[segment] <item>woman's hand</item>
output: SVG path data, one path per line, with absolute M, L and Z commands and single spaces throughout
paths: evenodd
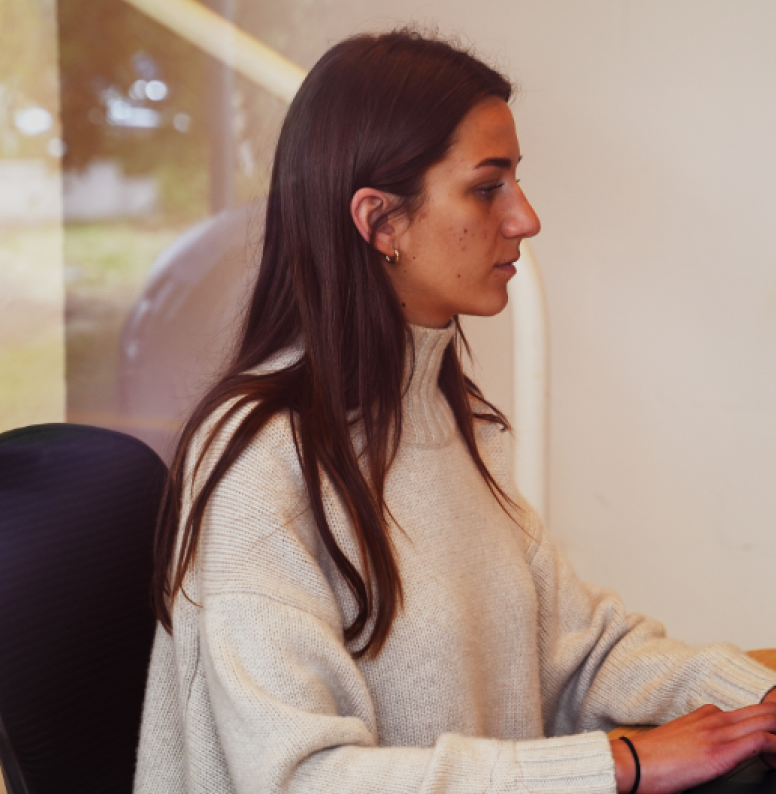
M 772 690 L 762 703 L 726 713 L 714 705 L 706 705 L 683 717 L 631 738 L 640 760 L 641 779 L 638 794 L 673 794 L 725 774 L 746 759 L 761 754 L 773 766 L 776 755 L 776 691 Z M 635 764 L 629 748 L 622 740 L 611 740 L 618 794 L 629 794 L 635 778 Z
M 771 752 L 763 753 L 763 760 L 770 766 L 776 770 L 776 753 Z M 776 686 L 765 695 L 761 703 L 771 703 L 776 704 Z

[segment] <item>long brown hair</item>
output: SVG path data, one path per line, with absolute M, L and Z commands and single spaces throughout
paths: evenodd
M 357 602 L 357 616 L 345 630 L 345 641 L 361 640 L 355 657 L 378 654 L 402 600 L 401 580 L 390 536 L 383 487 L 401 435 L 405 358 L 412 355 L 411 334 L 379 253 L 361 238 L 349 213 L 350 198 L 361 187 L 372 187 L 398 197 L 395 207 L 374 222 L 373 232 L 391 215 L 404 212 L 410 219 L 422 204 L 425 171 L 446 156 L 460 120 L 481 100 L 494 95 L 508 101 L 513 88 L 503 76 L 468 53 L 447 43 L 406 29 L 381 35 L 364 35 L 345 40 L 328 51 L 311 70 L 293 100 L 281 130 L 272 173 L 259 274 L 236 353 L 221 379 L 203 398 L 185 426 L 171 468 L 157 539 L 153 602 L 158 619 L 171 632 L 171 605 L 195 559 L 205 507 L 222 477 L 273 415 L 288 411 L 310 507 L 320 538 Z M 457 335 L 445 351 L 438 381 L 477 468 L 501 504 L 509 501 L 479 456 L 474 431 L 475 418 L 507 425 L 504 416 L 488 402 L 462 371 L 459 352 L 467 346 L 456 317 Z M 195 434 L 209 416 L 224 403 L 231 403 L 206 438 L 199 460 L 235 412 L 248 410 L 180 525 L 187 456 Z M 342 498 L 359 548 L 362 573 L 337 545 L 326 518 L 321 495 L 322 475 L 329 478 Z M 264 374 L 245 374 L 279 351 L 301 341 L 303 355 L 294 365 Z M 353 410 L 361 421 L 365 446 L 364 463 L 360 464 L 351 436 Z M 375 618 L 369 637 L 362 637 L 371 618 Z M 484 413 L 473 413 L 472 402 L 479 402 Z

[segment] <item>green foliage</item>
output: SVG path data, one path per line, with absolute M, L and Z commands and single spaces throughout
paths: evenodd
M 62 119 L 67 147 L 65 167 L 84 167 L 91 159 L 109 156 L 121 159 L 129 171 L 146 171 L 151 162 L 160 162 L 200 145 L 205 135 L 205 109 L 203 99 L 206 59 L 200 51 L 121 0 L 59 0 L 59 39 Z M 148 55 L 158 67 L 159 76 L 170 88 L 168 96 L 154 106 L 162 113 L 163 124 L 158 130 L 110 129 L 105 121 L 102 92 L 113 88 L 125 94 L 139 76 L 135 60 L 142 55 Z M 181 111 L 192 119 L 189 133 L 182 134 L 172 126 L 172 116 Z
M 177 174 L 181 182 L 203 183 L 207 166 L 207 121 L 205 90 L 207 58 L 196 48 L 121 0 L 58 0 L 61 97 L 61 113 L 65 146 L 64 168 L 81 170 L 93 160 L 109 158 L 118 161 L 126 174 L 154 174 L 170 181 L 170 174 Z M 158 128 L 144 129 L 111 125 L 106 115 L 106 96 L 109 92 L 126 97 L 133 83 L 149 76 L 143 73 L 143 64 L 168 86 L 168 94 L 163 100 L 145 104 L 160 114 L 161 124 Z M 193 196 L 163 188 L 163 202 L 172 212 L 202 204 L 194 198 L 202 190 L 196 189 Z M 179 130 L 172 121 L 181 114 L 188 118 L 187 129 Z
M 188 165 L 177 162 L 169 162 L 161 165 L 155 171 L 161 208 L 169 222 L 205 217 L 209 211 L 209 184 L 208 173 L 205 167 L 207 153 L 203 152 L 198 161 Z
M 210 139 L 213 118 L 223 120 L 232 136 L 232 202 L 245 202 L 266 191 L 275 141 L 286 105 L 237 74 L 229 102 L 223 102 L 210 82 L 210 60 L 204 53 L 123 0 L 0 0 L 0 156 L 44 158 L 54 165 L 58 147 L 50 144 L 61 135 L 64 145 L 63 170 L 82 171 L 93 162 L 106 159 L 117 162 L 125 174 L 154 177 L 159 191 L 159 210 L 170 221 L 199 218 L 208 212 L 209 168 L 219 168 L 211 158 L 210 148 L 222 145 L 219 138 Z M 167 96 L 157 101 L 133 97 L 131 104 L 159 113 L 159 126 L 147 128 L 112 123 L 107 111 L 111 98 L 126 100 L 135 81 L 148 78 L 148 69 L 169 88 Z M 19 109 L 42 106 L 62 122 L 45 133 L 26 137 L 15 128 L 14 115 Z M 252 2 L 223 3 L 211 0 L 217 11 L 232 16 L 239 26 L 247 26 L 246 12 L 256 8 Z M 59 69 L 54 57 L 58 41 Z
M 185 229 L 185 225 L 155 224 L 139 220 L 70 223 L 65 231 L 64 252 L 68 274 L 67 289 L 69 299 L 74 294 L 90 300 L 121 300 L 129 304 L 134 302 L 156 257 Z

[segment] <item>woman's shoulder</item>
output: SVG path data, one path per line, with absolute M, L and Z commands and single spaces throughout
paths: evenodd
M 259 364 L 246 371 L 244 374 L 259 376 L 281 371 L 292 367 L 300 362 L 304 354 L 304 344 L 299 340 L 281 349 L 272 354 Z
M 247 389 L 240 395 L 226 398 L 216 406 L 203 418 L 192 437 L 187 454 L 186 470 L 190 485 L 194 491 L 198 490 L 215 467 L 224 457 L 238 453 L 231 462 L 223 480 L 246 478 L 254 482 L 261 481 L 270 493 L 277 482 L 284 489 L 301 486 L 301 474 L 292 414 L 290 408 L 280 408 L 267 416 L 260 416 L 262 406 L 261 389 Z M 281 350 L 257 366 L 244 372 L 243 375 L 255 375 L 258 382 L 261 376 L 293 367 L 300 359 L 303 352 L 300 345 Z
M 267 468 L 270 462 L 274 469 L 285 460 L 290 463 L 297 459 L 290 412 L 281 410 L 268 417 L 257 432 L 251 431 L 249 418 L 260 407 L 260 400 L 235 397 L 222 402 L 202 421 L 193 437 L 187 458 L 188 462 L 187 468 L 196 480 L 200 480 L 203 473 L 210 472 L 215 465 L 229 450 L 230 446 L 239 444 L 242 450 L 233 465 L 242 468 Z
M 253 421 L 262 400 L 242 397 L 225 401 L 209 414 L 198 430 L 189 455 L 194 467 L 190 481 L 192 498 L 199 493 L 220 461 L 228 463 L 210 496 L 204 517 L 197 563 L 198 591 L 205 600 L 229 593 L 264 595 L 278 592 L 283 582 L 293 575 L 304 580 L 300 590 L 307 593 L 307 581 L 317 584 L 322 576 L 316 569 L 317 542 L 309 516 L 307 493 L 296 444 L 291 411 L 281 409 L 257 422 Z M 292 603 L 301 608 L 312 609 L 313 601 L 300 597 Z M 295 360 L 287 356 L 275 360 L 276 367 Z M 296 560 L 297 576 L 287 565 L 291 559 Z
M 201 453 L 202 448 L 206 445 L 212 448 L 214 456 L 219 457 L 235 439 L 245 421 L 261 404 L 261 389 L 256 389 L 255 396 L 251 396 L 250 390 L 246 389 L 243 395 L 226 398 L 214 408 L 200 423 L 193 438 L 192 450 Z M 276 446 L 285 446 L 294 439 L 291 427 L 290 412 L 281 410 L 276 412 L 262 424 L 261 432 L 256 434 L 249 446 L 254 450 L 265 445 Z M 257 365 L 243 372 L 242 376 L 256 376 L 257 382 L 264 376 L 292 368 L 301 361 L 304 351 L 301 344 L 293 344 L 276 352 Z M 208 445 L 207 440 L 213 436 Z

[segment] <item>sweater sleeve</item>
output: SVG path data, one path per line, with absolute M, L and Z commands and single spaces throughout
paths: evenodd
M 580 791 L 590 794 L 614 794 L 613 764 L 607 738 L 600 732 L 568 737 L 521 742 L 445 733 L 429 747 L 381 746 L 372 698 L 361 670 L 346 649 L 340 608 L 318 562 L 316 534 L 301 499 L 302 483 L 285 419 L 272 420 L 219 484 L 206 512 L 196 574 L 187 593 L 202 606 L 196 613 L 199 653 L 206 689 L 197 707 L 211 710 L 228 775 L 237 794 L 281 792 L 336 792 L 340 794 L 441 794 Z M 193 611 L 190 603 L 181 601 L 180 610 Z M 192 700 L 187 708 L 191 719 L 203 719 L 192 712 Z
M 371 703 L 364 681 L 331 627 L 313 616 L 267 597 L 231 595 L 209 600 L 202 614 L 201 629 L 203 660 L 218 734 L 236 792 L 336 792 L 340 794 L 444 794 L 482 792 L 555 792 L 561 790 L 613 793 L 614 787 L 612 762 L 607 737 L 599 732 L 555 739 L 516 742 L 443 733 L 432 748 L 379 746 L 374 727 Z
M 621 599 L 613 591 L 582 582 L 544 530 L 540 518 L 514 487 L 510 436 L 489 423 L 479 423 L 478 444 L 492 474 L 521 507 L 518 521 L 526 539 L 526 551 L 538 600 L 539 647 L 542 707 L 545 735 L 557 736 L 630 724 L 660 725 L 708 703 L 730 710 L 759 702 L 776 683 L 776 673 L 757 663 L 732 644 L 716 644 L 697 650 L 666 636 L 662 623 L 639 614 L 628 614 Z
M 546 734 L 554 735 L 598 728 L 609 730 L 620 724 L 661 724 L 711 702 L 726 711 L 759 702 L 768 690 L 776 685 L 776 673 L 757 663 L 733 645 L 717 644 L 697 650 L 665 636 L 663 624 L 640 614 L 627 614 L 621 599 L 612 591 L 581 582 L 567 561 L 543 531 L 537 515 L 526 506 L 528 533 L 531 538 L 529 558 L 539 603 L 540 647 L 543 711 Z

